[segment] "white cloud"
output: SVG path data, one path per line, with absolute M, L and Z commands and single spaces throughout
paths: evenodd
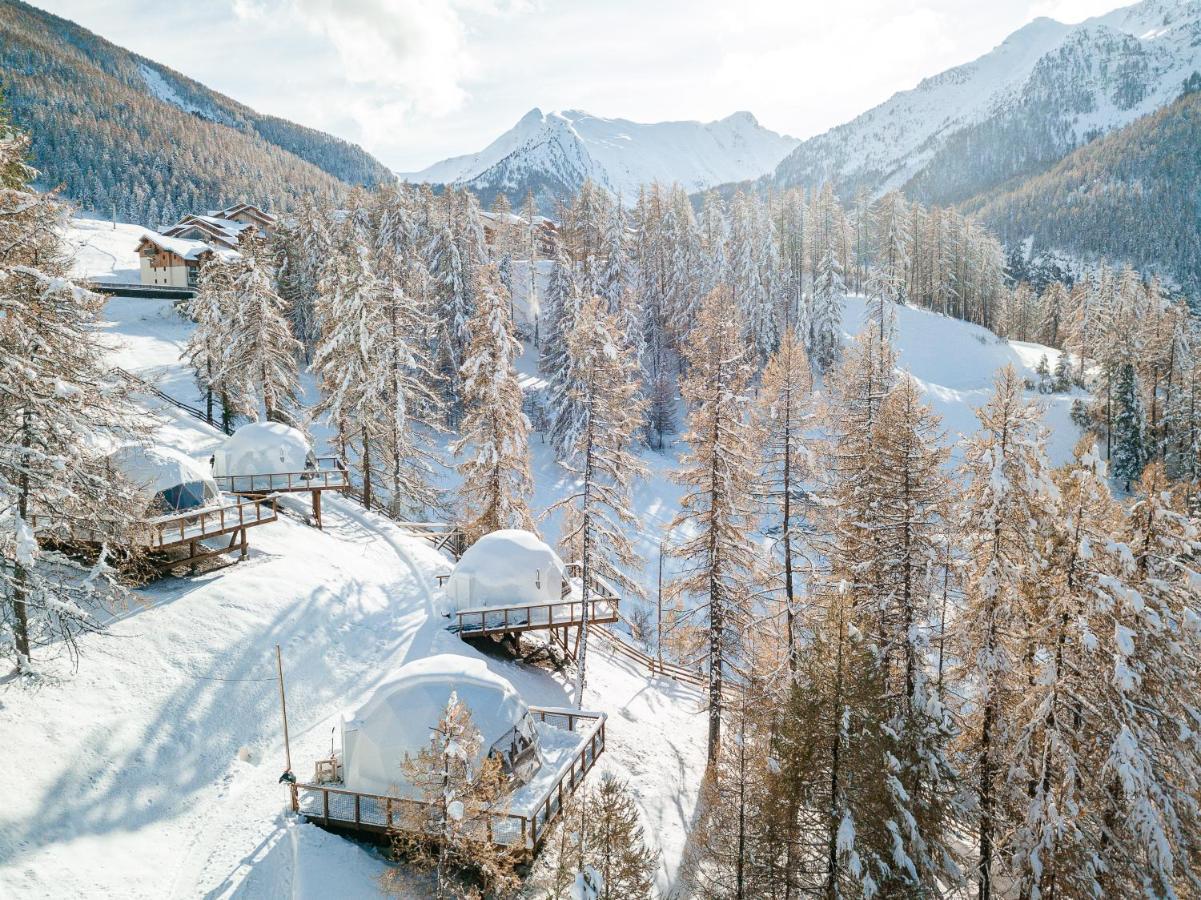
M 460 107 L 466 97 L 462 82 L 471 74 L 474 64 L 462 18 L 454 5 L 436 0 L 235 0 L 234 11 L 240 17 L 262 22 L 286 20 L 303 25 L 308 31 L 326 38 L 336 52 L 341 69 L 335 74 L 352 85 L 394 92 L 379 114 L 390 120 L 409 110 L 424 115 L 444 115 Z

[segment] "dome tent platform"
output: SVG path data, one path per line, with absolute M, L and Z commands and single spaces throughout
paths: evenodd
M 318 528 L 322 527 L 322 492 L 331 490 L 345 491 L 351 488 L 348 469 L 340 456 L 315 456 L 307 439 L 299 430 L 278 422 L 251 422 L 239 427 L 213 454 L 213 479 L 221 490 L 245 496 L 262 497 L 277 493 L 311 493 L 313 518 Z
M 128 443 L 115 448 L 106 459 L 111 477 L 127 480 L 144 504 L 141 518 L 132 528 L 102 519 L 74 520 L 60 513 L 40 513 L 32 519 L 39 540 L 49 544 L 92 551 L 105 544 L 129 551 L 134 563 L 129 570 L 160 575 L 185 564 L 194 572 L 201 561 L 238 551 L 243 559 L 247 554 L 247 528 L 277 520 L 275 511 L 264 503 L 223 495 L 205 464 L 166 445 Z M 216 540 L 221 543 L 216 548 L 203 542 Z
M 558 818 L 566 801 L 577 789 L 605 749 L 605 713 L 532 706 L 528 709 L 537 721 L 546 760 L 536 776 L 507 798 L 506 809 L 484 815 L 473 836 L 480 842 L 506 848 L 521 858 L 530 859 L 539 849 L 550 827 Z M 405 806 L 426 806 L 423 800 L 355 791 L 337 783 L 319 783 L 320 774 L 330 772 L 332 761 L 322 760 L 312 782 L 289 784 L 292 810 L 314 824 L 332 832 L 384 843 L 404 815 Z
M 571 579 L 583 573 L 576 567 L 563 564 L 557 554 L 533 533 L 519 530 L 502 530 L 486 535 L 468 548 L 450 574 L 438 577 L 447 593 L 449 629 L 465 640 L 483 638 L 516 640 L 520 634 L 533 631 L 547 631 L 552 642 L 561 646 L 568 658 L 576 658 L 584 624 L 616 623 L 619 619 L 620 600 L 608 584 L 594 577 L 589 577 L 590 591 L 585 601 L 581 585 Z

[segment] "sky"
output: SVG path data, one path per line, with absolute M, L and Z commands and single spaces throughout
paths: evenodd
M 574 109 L 643 122 L 686 119 L 710 121 L 747 109 L 767 128 L 804 139 L 841 123 L 926 77 L 986 53 L 1023 24 L 1041 15 L 1072 23 L 1126 4 L 1121 0 L 740 0 L 202 0 L 188 4 L 145 0 L 32 0 L 40 6 L 252 107 L 356 142 L 397 171 L 416 171 L 449 156 L 479 151 L 531 109 Z

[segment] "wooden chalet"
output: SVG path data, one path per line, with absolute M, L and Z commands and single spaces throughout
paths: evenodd
M 219 252 L 229 252 L 223 248 L 219 251 L 207 242 L 146 232 L 140 240 L 137 248 L 140 265 L 142 285 L 195 289 L 198 283 L 199 270 L 204 261 Z

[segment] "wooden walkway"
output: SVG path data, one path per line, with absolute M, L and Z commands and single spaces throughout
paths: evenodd
M 149 518 L 139 525 L 132 536 L 133 548 L 151 554 L 149 562 L 152 571 L 162 574 L 186 564 L 193 568 L 203 560 L 236 552 L 244 559 L 248 552 L 247 529 L 278 520 L 276 510 L 263 500 L 238 498 L 235 502 L 216 505 Z M 32 517 L 31 523 L 40 537 L 59 543 L 94 546 L 113 541 L 117 535 L 117 526 L 105 529 L 105 522 L 72 521 L 51 515 L 40 514 Z M 227 536 L 229 540 L 225 546 L 214 548 L 205 546 L 202 542 Z M 180 550 L 187 551 L 182 558 L 176 555 Z
M 244 496 L 261 498 L 278 493 L 310 493 L 314 520 L 317 527 L 322 529 L 322 494 L 326 491 L 347 491 L 351 486 L 347 466 L 341 458 L 333 456 L 316 457 L 316 468 L 300 471 L 242 475 L 214 475 L 214 479 L 221 490 Z
M 605 715 L 601 713 L 531 706 L 529 711 L 541 721 L 579 735 L 578 748 L 569 761 L 557 771 L 547 790 L 519 812 L 508 809 L 488 812 L 472 825 L 476 840 L 512 849 L 524 856 L 531 856 L 543 842 L 549 828 L 559 816 L 567 799 L 573 794 L 605 749 Z M 428 804 L 421 800 L 357 792 L 340 786 L 316 783 L 289 784 L 292 810 L 327 830 L 381 840 Z

